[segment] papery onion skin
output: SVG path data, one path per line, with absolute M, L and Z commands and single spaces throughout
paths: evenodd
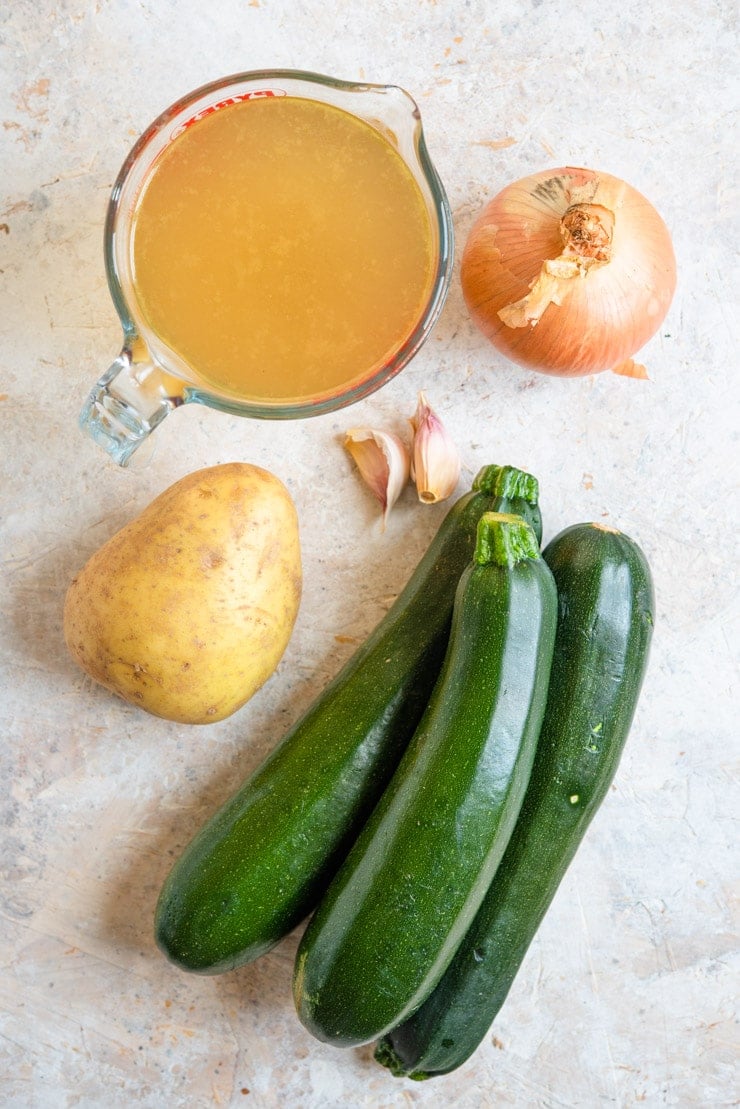
M 461 285 L 467 308 L 475 324 L 502 354 L 526 368 L 558 376 L 581 376 L 610 370 L 629 360 L 657 331 L 668 312 L 676 286 L 676 262 L 669 232 L 658 212 L 642 194 L 617 177 L 587 169 L 565 167 L 530 175 L 506 187 L 485 206 L 470 231 L 461 261 Z M 527 296 L 540 274 L 545 259 L 558 259 L 563 249 L 560 221 L 573 203 L 583 196 L 614 214 L 610 259 L 559 286 L 565 290 L 560 304 L 549 303 L 536 323 L 512 328 L 497 313 Z

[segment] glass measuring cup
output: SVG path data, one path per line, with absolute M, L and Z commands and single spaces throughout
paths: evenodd
M 409 94 L 399 87 L 345 82 L 312 73 L 289 70 L 265 70 L 237 74 L 199 88 L 162 113 L 139 138 L 122 167 L 112 191 L 105 225 L 105 262 L 110 292 L 123 328 L 123 350 L 91 391 L 79 418 L 81 427 L 122 466 L 172 409 L 191 401 L 234 414 L 258 418 L 298 418 L 333 411 L 368 395 L 396 375 L 420 348 L 441 311 L 449 287 L 453 258 L 453 226 L 446 194 L 427 152 L 418 107 Z M 227 385 L 210 383 L 193 358 L 187 358 L 149 322 L 138 298 L 134 279 L 133 230 L 142 193 L 170 145 L 189 128 L 236 104 L 288 96 L 337 108 L 374 129 L 397 153 L 417 186 L 428 221 L 430 250 L 430 274 L 423 301 L 406 331 L 382 359 L 369 367 L 355 367 L 344 382 L 312 389 L 307 395 L 274 397 L 244 396 Z

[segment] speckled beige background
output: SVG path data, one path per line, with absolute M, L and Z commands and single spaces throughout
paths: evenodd
M 13 1109 L 251 1107 L 455 1107 L 727 1106 L 736 1101 L 737 817 L 737 386 L 737 7 L 728 0 L 625 0 L 615 5 L 537 0 L 384 0 L 310 4 L 300 0 L 14 0 L 0 9 L 0 734 L 2 824 L 0 892 L 0 1103 Z M 540 476 L 547 537 L 577 519 L 607 520 L 638 538 L 654 567 L 659 615 L 648 681 L 616 783 L 564 883 L 486 1044 L 456 1075 L 425 1084 L 394 1080 L 372 1061 L 370 1048 L 340 1052 L 311 1040 L 294 1017 L 289 988 L 295 936 L 252 966 L 216 979 L 186 976 L 168 965 L 152 945 L 151 916 L 160 883 L 182 845 L 277 740 L 379 618 L 417 560 L 445 511 L 420 507 L 409 489 L 382 533 L 375 506 L 339 445 L 350 422 L 404 429 L 421 387 L 450 426 L 470 473 L 487 461 L 517 463 Z M 111 182 L 136 135 L 169 103 L 200 83 L 234 71 L 273 66 L 311 69 L 344 78 L 403 84 L 419 101 L 431 152 L 448 190 L 460 249 L 478 207 L 508 181 L 537 169 L 577 163 L 621 175 L 650 197 L 673 231 L 681 282 L 668 319 L 644 352 L 649 383 L 607 375 L 565 383 L 527 373 L 500 360 L 468 322 L 456 279 L 434 337 L 401 377 L 352 411 L 294 424 L 251 423 L 192 406 L 167 418 L 147 466 L 122 472 L 76 431 L 76 416 L 88 388 L 117 352 L 121 338 L 102 272 L 102 223 Z M 86 681 L 64 652 L 60 615 L 66 585 L 87 556 L 166 485 L 195 468 L 235 458 L 258 462 L 286 480 L 299 509 L 305 565 L 304 599 L 295 632 L 279 671 L 247 707 L 228 721 L 197 730 L 149 718 Z

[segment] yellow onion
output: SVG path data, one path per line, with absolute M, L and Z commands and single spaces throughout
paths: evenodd
M 507 186 L 482 210 L 468 237 L 461 263 L 461 281 L 465 301 L 474 322 L 502 355 L 530 369 L 562 376 L 578 376 L 610 370 L 634 376 L 646 376 L 630 359 L 656 333 L 669 308 L 676 285 L 675 258 L 668 228 L 646 198 L 619 178 L 587 169 L 567 167 L 536 173 Z

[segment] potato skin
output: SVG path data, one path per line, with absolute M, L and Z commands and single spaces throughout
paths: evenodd
M 273 673 L 290 639 L 300 600 L 302 576 L 297 514 L 288 491 L 279 479 L 264 469 L 244 463 L 228 463 L 196 471 L 172 485 L 94 554 L 70 584 L 64 605 L 64 633 L 69 652 L 86 673 L 124 699 L 156 715 L 181 723 L 206 724 L 226 718 L 243 705 Z

